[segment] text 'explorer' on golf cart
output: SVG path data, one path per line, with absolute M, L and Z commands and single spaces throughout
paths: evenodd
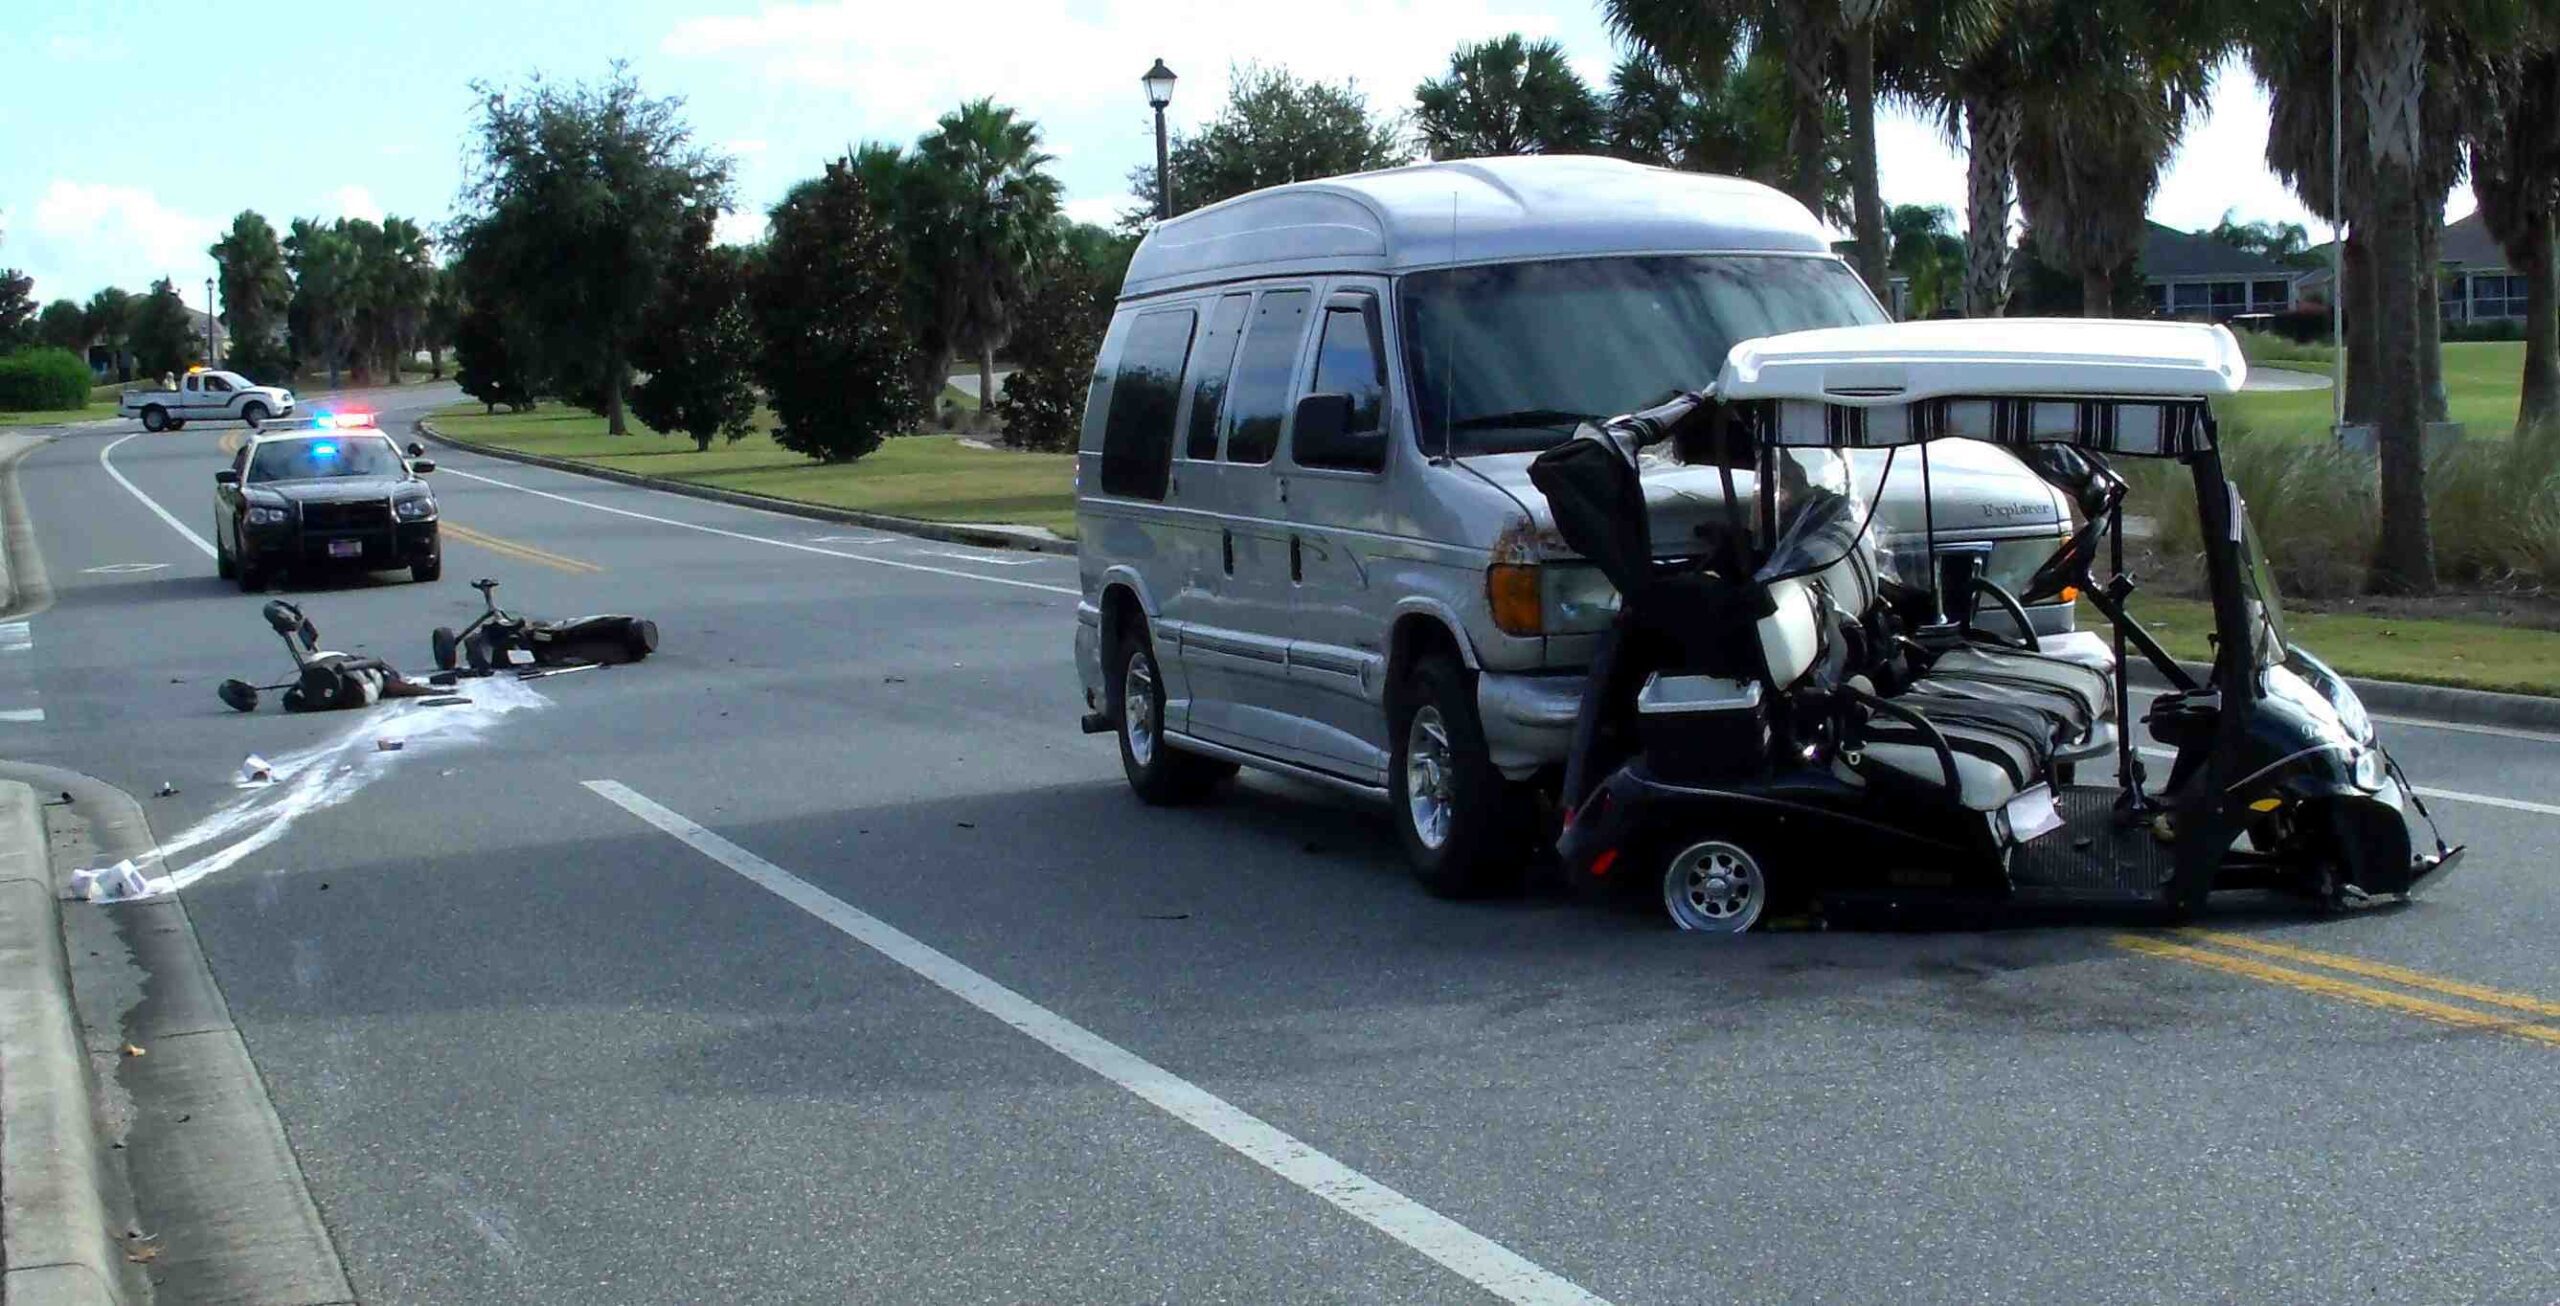
M 2437 835 L 2417 854 L 2403 805 L 2426 817 L 2349 685 L 2292 642 L 2240 488 L 2225 479 L 2210 398 L 2238 390 L 2247 368 L 2221 326 L 2068 321 L 1923 323 L 1801 332 L 1736 345 L 1712 390 L 1586 429 L 1532 468 L 1570 545 L 1603 568 L 1625 598 L 1591 678 L 1564 787 L 1563 864 L 1573 878 L 1657 893 L 1677 925 L 1737 933 L 1793 903 L 2056 900 L 2192 911 L 2217 889 L 2279 890 L 2330 905 L 2413 891 L 2460 856 Z M 2077 503 L 2084 524 L 2016 590 L 1957 557 L 1912 572 L 1878 556 L 1872 527 L 1876 494 L 1847 453 L 1878 450 L 1929 473 L 1934 450 L 1963 435 L 2005 443 Z M 2216 657 L 2202 682 L 2173 661 L 2128 611 L 2121 528 L 2125 487 L 2108 458 L 2170 459 L 2186 471 L 2200 530 Z M 1718 479 L 1727 530 L 1703 560 L 1667 565 L 1650 548 L 1636 464 L 1645 445 L 1665 446 Z M 2096 666 L 1981 627 L 1980 614 L 2075 592 L 2108 616 L 2114 645 Z M 2130 716 L 2122 665 L 2130 647 L 2167 681 L 2141 723 L 2174 757 L 2163 784 L 2148 786 L 2128 730 L 2114 732 L 2115 786 L 2070 785 L 2059 766 Z
M 1082 592 L 1075 648 L 1093 731 L 1117 730 L 1131 786 L 1150 803 L 1193 799 L 1244 763 L 1392 801 L 1406 852 L 1426 885 L 1456 894 L 1500 883 L 1540 841 L 1536 788 L 1553 789 L 1566 758 L 1587 668 L 1618 602 L 1605 574 L 1564 546 L 1528 466 L 1581 425 L 1705 387 L 1735 342 L 1788 331 L 1883 321 L 1883 312 L 1802 205 L 1753 183 L 1577 156 L 1430 164 L 1264 190 L 1161 223 L 1137 249 L 1100 357 L 1080 436 L 1078 510 Z M 1940 449 L 1936 540 L 2016 589 L 2068 531 L 2068 504 L 2005 451 L 1974 443 Z M 1641 478 L 1657 554 L 1672 561 L 1705 552 L 1720 508 L 1714 476 L 1664 463 Z M 1880 517 L 1886 542 L 1905 554 L 1928 554 L 1919 478 L 1894 475 Z M 2024 613 L 2027 630 L 2068 640 L 2073 607 L 2056 599 Z

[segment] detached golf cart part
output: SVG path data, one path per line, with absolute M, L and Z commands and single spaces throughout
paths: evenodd
M 262 614 L 272 629 L 283 639 L 296 667 L 294 677 L 268 685 L 254 685 L 238 679 L 225 680 L 216 691 L 223 702 L 238 712 L 252 712 L 260 705 L 262 693 L 283 690 L 283 704 L 290 713 L 365 707 L 385 698 L 428 696 L 436 690 L 407 681 L 395 668 L 377 658 L 318 649 L 316 625 L 295 605 L 282 599 L 265 604 Z
M 1794 905 L 2045 900 L 2192 911 L 2214 890 L 2277 889 L 2329 906 L 2416 890 L 2457 861 L 2346 683 L 2292 642 L 2240 489 L 2225 478 L 2210 399 L 2237 390 L 2247 368 L 2226 329 L 2199 325 L 2015 322 L 1907 324 L 1794 333 L 1736 345 L 1712 391 L 1599 425 L 1541 456 L 1532 471 L 1569 546 L 1608 574 L 1623 600 L 1587 684 L 1563 789 L 1562 862 L 1577 879 L 1655 890 L 1680 927 L 1734 934 Z M 1898 456 L 1916 458 L 1926 485 L 1930 442 L 1959 436 L 2008 446 L 2079 507 L 2082 522 L 2018 595 L 2005 591 L 1960 549 L 1910 563 L 1881 555 L 1872 531 L 1879 486 Z M 2123 481 L 2107 467 L 2109 456 L 2168 458 L 2187 468 L 2198 510 L 2219 655 L 2206 684 L 2185 677 L 2128 610 L 2122 543 Z M 1656 560 L 1634 470 L 1638 448 L 1663 442 L 1719 470 L 1730 530 L 1700 559 Z M 2021 604 L 2078 593 L 2107 615 L 2114 638 L 1997 633 L 1974 622 L 1984 600 L 2014 620 Z M 2158 664 L 2172 686 L 2142 717 L 2152 738 L 2176 751 L 2165 785 L 2151 790 L 2132 744 L 2123 666 L 2130 651 Z M 2072 784 L 2074 767 L 2113 751 L 2119 775 L 2113 788 Z M 2415 854 L 2407 809 L 2426 822 L 2435 850 Z M 2101 546 L 2112 575 L 2094 575 Z
M 464 667 L 477 673 L 515 665 L 558 667 L 589 664 L 610 665 L 645 660 L 658 646 L 658 628 L 652 620 L 621 614 L 598 614 L 551 623 L 507 612 L 494 602 L 497 580 L 484 578 L 472 583 L 484 598 L 485 611 L 460 630 L 439 627 L 431 634 L 432 652 L 437 667 L 448 672 Z

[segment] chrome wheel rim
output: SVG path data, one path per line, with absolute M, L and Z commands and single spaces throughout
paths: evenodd
M 1675 924 L 1684 931 L 1740 933 L 1752 928 L 1761 915 L 1767 899 L 1766 875 L 1746 851 L 1727 842 L 1704 842 L 1685 849 L 1666 868 L 1663 885 L 1665 904 Z
M 1408 818 L 1414 835 L 1426 849 L 1438 851 L 1448 840 L 1454 812 L 1454 756 L 1445 722 L 1436 707 L 1425 706 L 1417 711 L 1409 727 L 1405 750 L 1404 775 Z
M 1151 765 L 1158 747 L 1156 707 L 1159 698 L 1156 679 L 1151 660 L 1144 649 L 1133 650 L 1124 671 L 1122 733 L 1133 760 L 1142 768 Z

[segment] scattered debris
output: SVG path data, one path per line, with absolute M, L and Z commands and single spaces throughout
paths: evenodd
M 883 684 L 895 685 L 907 683 L 905 678 L 900 676 L 887 676 L 883 678 Z
M 956 828 L 973 830 L 976 828 L 975 823 L 966 821 L 955 822 Z
M 154 796 L 163 798 L 177 795 L 180 791 L 173 783 L 164 781 Z
M 421 700 L 421 706 L 430 707 L 441 707 L 467 705 L 473 701 L 469 698 L 459 695 L 445 695 Z
M 72 877 L 72 891 L 75 898 L 93 902 L 106 902 L 147 896 L 150 890 L 147 881 L 128 858 L 111 867 L 74 870 Z
M 133 1043 L 128 1042 L 122 1045 L 122 1054 L 127 1058 L 140 1058 L 147 1055 L 146 1049 Z
M 239 769 L 237 780 L 241 785 L 260 785 L 273 783 L 273 766 L 259 755 L 251 754 L 244 761 Z
M 131 1263 L 145 1264 L 155 1260 L 161 1249 L 155 1245 L 144 1245 L 128 1251 L 125 1258 Z
M 378 738 L 376 742 L 376 750 L 382 752 L 392 752 L 401 751 L 405 746 L 405 741 L 395 738 Z
M 1159 921 L 1180 921 L 1190 919 L 1190 913 L 1186 912 L 1178 913 L 1141 913 L 1141 919 Z

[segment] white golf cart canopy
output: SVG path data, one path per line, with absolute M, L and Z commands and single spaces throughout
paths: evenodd
M 2068 319 L 2007 319 L 1908 323 L 1806 331 L 1742 342 L 1730 351 L 1715 389 L 1719 401 L 1760 408 L 1762 438 L 1777 444 L 1875 448 L 1957 435 L 2007 444 L 2069 442 L 2132 455 L 2176 455 L 2205 441 L 2209 398 L 2238 392 L 2248 367 L 2230 331 L 2213 325 Z

